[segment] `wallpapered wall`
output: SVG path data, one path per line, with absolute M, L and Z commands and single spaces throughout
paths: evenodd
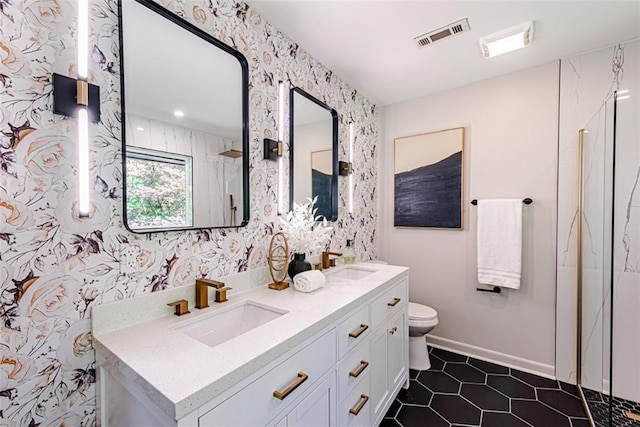
M 0 82 L 2 89 L 0 122 L 0 274 L 2 306 L 0 332 L 0 425 L 95 425 L 95 372 L 90 330 L 90 310 L 93 305 L 186 284 L 201 276 L 213 277 L 265 266 L 268 241 L 278 225 L 276 209 L 276 165 L 262 160 L 262 137 L 276 137 L 278 80 L 291 81 L 336 109 L 340 116 L 340 158 L 346 158 L 349 120 L 356 122 L 356 183 L 354 215 L 346 213 L 347 182 L 340 179 L 340 216 L 334 232 L 334 248 L 355 235 L 359 259 L 375 257 L 377 133 L 377 113 L 374 106 L 242 2 L 197 0 L 192 2 L 161 0 L 162 4 L 245 54 L 250 67 L 250 157 L 251 219 L 247 228 L 133 235 L 122 226 L 122 194 L 119 55 L 116 0 L 91 0 L 90 81 L 100 86 L 102 122 L 91 126 L 91 154 L 92 212 L 88 220 L 80 220 L 74 210 L 77 190 L 74 121 L 52 114 L 52 72 L 75 76 L 75 3 L 58 0 L 0 1 Z

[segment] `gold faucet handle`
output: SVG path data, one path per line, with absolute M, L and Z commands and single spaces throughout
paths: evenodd
M 205 285 L 213 287 L 216 289 L 220 289 L 224 287 L 226 285 L 222 282 L 218 281 L 215 280 L 202 278 L 203 279 L 197 279 L 196 282 Z
M 183 315 L 191 313 L 188 309 L 188 301 L 184 299 L 181 300 L 178 300 L 167 304 L 168 306 L 175 307 L 175 311 L 174 314 L 178 316 L 182 316 Z
M 226 291 L 233 289 L 230 287 L 225 287 L 227 286 L 224 287 L 215 289 L 215 301 L 218 303 L 226 302 L 227 300 L 227 296 Z

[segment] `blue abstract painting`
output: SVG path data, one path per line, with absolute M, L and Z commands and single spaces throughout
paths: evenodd
M 463 229 L 462 207 L 464 127 L 444 131 L 395 139 L 394 226 L 403 227 L 426 227 L 452 229 Z

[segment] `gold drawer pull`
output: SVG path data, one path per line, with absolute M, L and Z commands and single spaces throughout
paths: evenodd
M 394 298 L 392 301 L 387 303 L 388 306 L 393 307 L 398 304 L 401 300 L 400 298 Z
M 273 396 L 281 400 L 285 398 L 305 381 L 308 379 L 308 375 L 302 372 L 298 372 L 298 378 L 294 381 L 281 392 L 277 390 L 273 391 Z
M 349 376 L 352 377 L 356 378 L 368 367 L 369 363 L 369 362 L 362 360 L 360 366 L 354 371 L 349 372 Z
M 358 338 L 363 332 L 367 330 L 369 326 L 366 324 L 361 324 L 359 329 L 354 332 L 349 333 L 349 337 L 354 338 Z
M 354 415 L 357 416 L 369 399 L 368 395 L 362 394 L 361 399 L 355 407 L 350 409 L 349 412 Z
M 395 326 L 388 331 L 392 334 L 394 334 L 397 330 L 397 326 Z

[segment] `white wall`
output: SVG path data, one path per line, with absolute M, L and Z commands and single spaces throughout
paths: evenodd
M 431 342 L 548 375 L 553 375 L 555 322 L 557 157 L 559 64 L 557 62 L 433 95 L 385 107 L 382 114 L 381 169 L 379 176 L 381 192 L 380 257 L 392 263 L 410 266 L 410 297 L 412 301 L 430 305 L 437 310 L 440 323 L 428 337 Z M 464 179 L 464 231 L 393 228 L 393 138 L 456 127 L 466 127 Z M 469 204 L 471 199 L 532 197 L 534 204 L 524 207 L 523 274 L 520 290 L 503 290 L 502 295 L 476 292 L 476 209 Z
M 308 198 L 312 198 L 312 192 L 311 153 L 316 151 L 327 150 L 331 150 L 333 142 L 332 131 L 333 122 L 330 118 L 329 120 L 295 126 L 294 131 L 294 200 L 298 203 L 306 203 Z M 328 173 L 329 175 L 333 172 L 330 166 Z

